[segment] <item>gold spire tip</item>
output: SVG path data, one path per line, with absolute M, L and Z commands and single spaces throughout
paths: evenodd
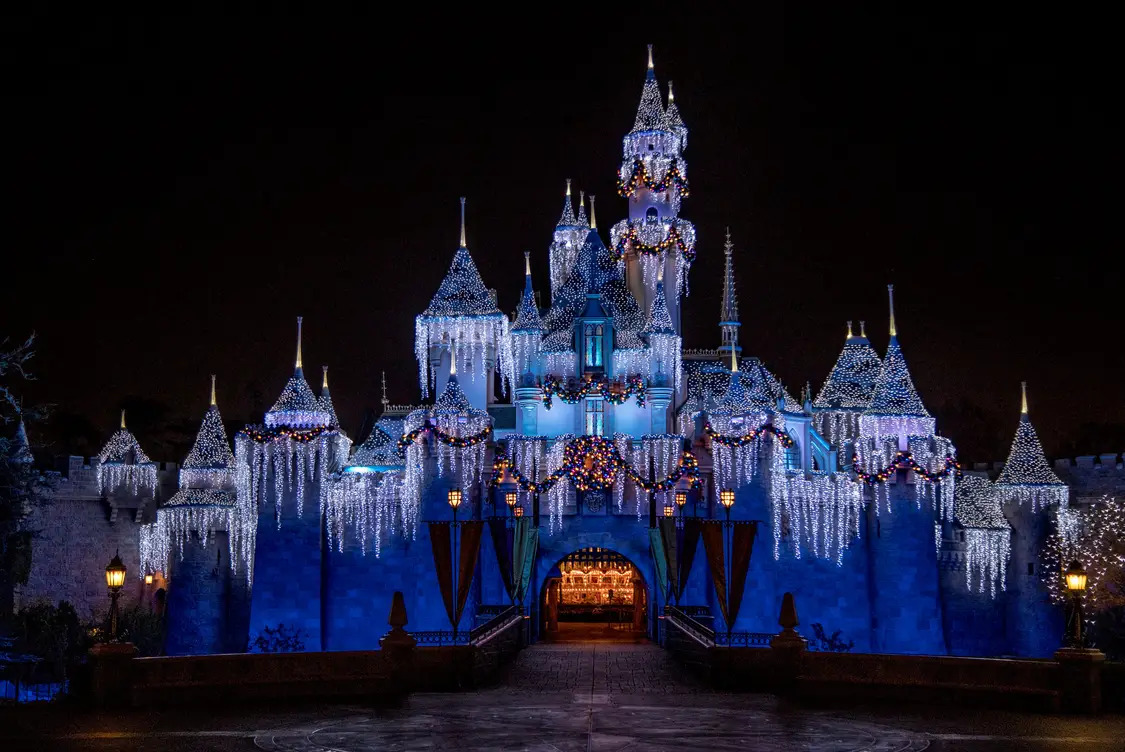
M 733 344 L 731 350 L 731 354 L 732 368 L 731 366 L 732 373 L 736 373 L 739 371 L 737 359 L 737 354 Z
M 595 197 L 593 194 L 589 197 L 590 209 L 590 225 L 592 230 L 596 230 L 597 228 L 595 212 Z
M 849 320 L 847 323 L 847 336 L 849 340 L 854 336 L 852 329 L 852 321 Z
M 298 315 L 297 320 L 297 349 L 295 367 L 299 369 L 303 367 L 302 364 L 302 331 L 303 317 Z
M 461 212 L 460 237 L 460 248 L 467 248 L 465 221 L 465 204 L 466 200 L 464 196 L 460 198 Z
M 647 45 L 648 53 L 648 61 L 647 66 L 650 70 L 654 69 L 653 54 L 653 44 Z
M 569 197 L 571 196 L 571 179 L 566 179 L 566 196 Z
M 121 409 L 120 429 L 126 429 L 125 413 L 125 409 Z
M 211 386 L 210 405 L 215 407 L 217 403 L 216 398 L 216 375 L 212 373 L 211 378 Z
M 860 336 L 864 338 L 866 338 L 865 327 L 865 321 L 861 320 L 860 323 Z
M 457 372 L 456 355 L 455 351 L 451 350 L 451 357 L 450 376 L 455 376 Z
M 888 284 L 889 308 L 890 313 L 889 322 L 889 332 L 890 336 L 897 336 L 897 332 L 895 322 L 893 292 L 893 284 Z
M 322 369 L 323 376 L 322 377 L 322 389 L 328 389 L 328 366 L 323 364 Z
M 1028 415 L 1028 410 L 1026 381 L 1022 381 L 1021 384 L 1022 399 L 1021 400 L 1021 414 Z
M 524 251 L 525 261 L 525 275 L 529 277 L 531 275 L 530 260 L 530 251 Z
M 674 102 L 673 82 L 669 79 L 668 86 L 668 101 L 670 107 Z

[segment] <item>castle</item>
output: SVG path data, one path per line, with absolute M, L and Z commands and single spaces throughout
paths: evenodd
M 214 385 L 194 447 L 181 466 L 151 461 L 125 423 L 89 465 L 77 457 L 29 524 L 45 531 L 22 599 L 67 597 L 92 604 L 103 598 L 96 559 L 117 546 L 137 580 L 128 597 L 165 596 L 168 654 L 242 651 L 265 628 L 283 624 L 301 631 L 307 650 L 376 649 L 393 593 L 403 591 L 412 630 L 468 630 L 496 604 L 523 603 L 539 635 L 560 590 L 633 607 L 637 625 L 653 634 L 661 608 L 675 601 L 711 612 L 719 631 L 774 633 L 782 592 L 794 592 L 802 618 L 868 652 L 1046 656 L 1058 646 L 1062 614 L 1048 599 L 1038 553 L 1062 509 L 1091 500 L 1083 489 L 1125 487 L 1116 455 L 1051 469 L 1043 455 L 1024 400 L 1011 455 L 993 481 L 986 469 L 961 470 L 952 441 L 941 435 L 912 382 L 890 303 L 889 344 L 881 357 L 870 344 L 864 322 L 848 329 L 839 358 L 818 393 L 795 398 L 761 362 L 740 347 L 733 243 L 727 234 L 717 349 L 684 350 L 680 311 L 697 249 L 696 229 L 680 212 L 688 196 L 687 131 L 669 84 L 666 98 L 656 79 L 651 50 L 634 127 L 625 135 L 617 185 L 628 215 L 601 234 L 593 197 L 567 195 L 548 250 L 550 289 L 541 308 L 526 256 L 522 293 L 514 317 L 502 311 L 467 249 L 463 198 L 460 242 L 447 275 L 415 324 L 415 350 L 423 408 L 385 406 L 371 434 L 357 444 L 340 429 L 325 372 L 316 395 L 302 367 L 300 319 L 294 373 L 261 424 L 248 426 L 227 442 Z M 740 609 L 715 593 L 711 555 L 669 557 L 686 519 L 757 521 Z M 574 568 L 594 552 L 605 552 L 613 567 Z M 443 524 L 454 518 L 482 525 L 454 527 L 453 554 Z M 618 596 L 596 579 L 611 572 Z M 450 568 L 455 585 L 438 577 L 440 567 Z

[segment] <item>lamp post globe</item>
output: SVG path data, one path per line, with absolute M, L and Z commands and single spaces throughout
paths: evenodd
M 118 600 L 121 589 L 124 584 L 127 570 L 117 551 L 105 569 L 105 577 L 111 600 L 110 613 L 110 640 L 115 641 L 117 637 L 118 627 Z
M 735 502 L 735 493 L 733 489 L 724 489 L 720 491 L 719 500 L 726 512 L 727 519 L 729 520 L 730 516 L 730 511 Z
M 1064 581 L 1069 596 L 1069 611 L 1066 637 L 1065 641 L 1068 647 L 1079 649 L 1085 647 L 1084 630 L 1084 617 L 1082 603 L 1082 596 L 1086 589 L 1087 583 L 1087 573 L 1078 560 L 1073 560 L 1064 573 Z

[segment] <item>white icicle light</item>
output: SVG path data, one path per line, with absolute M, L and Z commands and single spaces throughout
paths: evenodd
M 1069 488 L 1055 474 L 1047 463 L 1039 438 L 1029 418 L 1027 403 L 1026 381 L 1024 383 L 1020 419 L 1008 458 L 996 482 L 996 486 L 1004 498 L 1030 504 L 1033 512 L 1054 504 L 1065 507 L 1069 500 Z
M 140 447 L 135 437 L 125 426 L 125 414 L 122 410 L 120 429 L 114 433 L 97 457 L 96 471 L 98 484 L 103 494 L 108 494 L 121 487 L 134 495 L 147 490 L 149 497 L 155 497 L 157 482 L 157 466 Z
M 998 585 L 1000 590 L 1006 590 L 1006 569 L 1010 554 L 1011 528 L 1002 513 L 1000 497 L 995 486 L 985 478 L 974 476 L 965 476 L 957 485 L 955 500 L 955 519 L 965 528 L 966 554 L 966 587 L 970 590 L 975 590 L 983 593 L 987 581 L 991 597 L 995 598 Z

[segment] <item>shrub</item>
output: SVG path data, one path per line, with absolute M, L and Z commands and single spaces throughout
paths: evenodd
M 303 630 L 280 623 L 276 628 L 265 626 L 251 644 L 251 652 L 270 653 L 300 652 L 305 650 L 304 635 Z
M 43 602 L 22 608 L 16 615 L 13 635 L 15 639 L 14 647 L 17 651 L 34 655 L 42 659 L 53 675 L 59 678 L 65 678 L 68 668 L 82 660 L 91 642 L 86 630 L 80 622 L 74 608 L 69 602 L 60 601 L 56 607 Z
M 846 643 L 841 637 L 842 631 L 837 629 L 830 637 L 820 623 L 815 623 L 811 625 L 814 632 L 815 638 L 818 642 L 821 650 L 831 652 L 849 652 L 854 646 L 854 641 L 849 639 Z

